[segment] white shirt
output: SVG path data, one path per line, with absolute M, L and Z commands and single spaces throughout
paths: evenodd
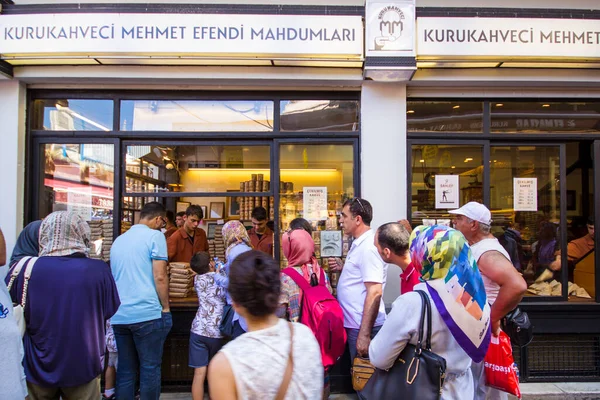
M 470 246 L 472 254 L 478 264 L 481 256 L 488 251 L 498 251 L 510 261 L 510 257 L 508 253 L 496 238 L 486 238 Z M 491 306 L 495 301 L 499 292 L 500 286 L 495 282 L 490 279 L 482 272 L 481 273 L 487 297 L 488 302 Z
M 408 343 L 416 345 L 418 340 L 418 332 L 422 307 L 420 294 L 413 292 L 409 292 L 397 298 L 385 323 L 379 332 L 371 342 L 369 349 L 369 359 L 374 366 L 381 369 L 389 369 L 394 363 L 399 355 Z M 415 286 L 414 290 L 423 290 L 430 299 L 432 321 L 431 350 L 446 360 L 446 379 L 442 388 L 441 399 L 469 399 L 473 397 L 473 382 L 471 370 L 471 359 L 454 338 L 429 295 L 424 282 Z M 427 323 L 425 325 L 423 334 L 427 335 Z
M 290 349 L 290 334 L 289 323 L 280 318 L 277 325 L 257 331 L 248 332 L 228 343 L 220 350 L 226 357 L 233 371 L 238 396 L 238 400 L 274 399 L 281 385 L 286 368 Z M 293 323 L 294 330 L 293 355 L 293 368 L 292 377 L 284 399 L 289 400 L 308 400 L 321 399 L 322 395 L 324 379 L 324 373 L 319 345 L 311 330 L 303 324 Z
M 344 326 L 347 328 L 360 329 L 365 301 L 367 292 L 365 284 L 366 282 L 382 284 L 382 292 L 385 286 L 387 271 L 387 265 L 381 258 L 374 243 L 374 230 L 369 230 L 353 241 L 352 245 L 348 253 L 337 287 L 337 298 L 340 304 L 344 314 Z M 386 318 L 385 307 L 382 296 L 380 301 L 379 310 L 374 326 L 382 326 Z

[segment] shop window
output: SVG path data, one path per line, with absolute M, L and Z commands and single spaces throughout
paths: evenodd
M 112 144 L 45 144 L 41 146 L 43 157 L 41 180 L 41 194 L 38 208 L 39 218 L 43 218 L 55 211 L 72 211 L 78 213 L 91 225 L 91 258 L 108 260 L 109 252 L 113 237 L 113 228 L 114 148 Z
M 483 102 L 477 101 L 407 101 L 407 124 L 409 132 L 464 132 L 479 133 L 483 131 Z
M 125 189 L 126 193 L 145 193 L 182 192 L 195 193 L 218 192 L 261 192 L 270 190 L 270 146 L 203 146 L 137 145 L 127 147 L 126 157 Z M 259 180 L 263 183 L 259 186 L 246 183 Z
M 281 113 L 280 118 L 281 131 L 358 131 L 359 127 L 359 117 L 360 113 L 358 101 L 344 100 L 288 100 L 280 102 Z
M 113 100 L 71 99 L 39 99 L 33 101 L 33 107 L 31 128 L 35 130 L 64 131 L 104 131 L 108 132 L 113 130 Z
M 338 222 L 338 215 L 345 200 L 353 197 L 355 192 L 354 173 L 354 147 L 350 144 L 322 144 L 316 145 L 294 144 L 282 144 L 280 148 L 280 199 L 279 210 L 281 232 L 290 229 L 289 223 L 296 218 L 303 218 L 309 221 L 312 227 L 315 244 L 315 254 L 321 265 L 328 271 L 328 257 L 346 258 L 351 238 L 344 236 Z M 339 274 L 331 273 L 330 278 L 334 289 Z M 287 263 L 281 250 L 281 263 L 284 268 Z
M 194 132 L 203 131 L 219 132 L 260 131 L 267 132 L 273 130 L 274 105 L 272 101 L 261 100 L 227 101 L 213 100 L 201 101 L 179 100 L 122 100 L 121 107 L 120 129 L 124 131 L 190 131 Z
M 600 129 L 600 102 L 491 102 L 491 131 L 501 133 L 561 133 L 566 132 L 589 133 L 597 133 Z
M 449 209 L 454 209 L 465 204 L 470 201 L 477 201 L 483 203 L 483 146 L 479 145 L 413 145 L 411 150 L 412 154 L 411 183 L 411 206 L 412 222 L 414 226 L 439 224 L 450 225 L 452 217 L 448 212 Z

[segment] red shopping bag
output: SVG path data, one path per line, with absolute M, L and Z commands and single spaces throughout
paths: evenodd
M 519 382 L 516 369 L 515 370 L 511 344 L 508 335 L 501 330 L 499 336 L 492 335 L 491 341 L 486 355 L 484 361 L 486 381 L 486 385 L 516 396 L 520 399 L 521 395 L 519 387 Z

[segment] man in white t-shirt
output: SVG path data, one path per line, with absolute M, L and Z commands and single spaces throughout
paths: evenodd
M 483 205 L 476 202 L 469 202 L 460 208 L 448 212 L 455 214 L 454 227 L 462 233 L 470 244 L 472 254 L 476 261 L 482 276 L 488 301 L 491 305 L 491 325 L 492 333 L 497 336 L 500 330 L 500 320 L 518 305 L 527 289 L 525 281 L 510 261 L 510 256 L 495 237 L 490 233 L 491 227 L 491 212 Z M 485 377 L 483 363 L 472 363 L 475 393 L 474 400 L 481 400 L 490 399 L 507 399 L 507 393 L 485 386 Z
M 342 270 L 337 287 L 337 298 L 342 308 L 344 315 L 344 325 L 347 332 L 350 353 L 352 360 L 357 355 L 366 357 L 371 340 L 383 325 L 386 317 L 382 295 L 386 280 L 387 266 L 381 258 L 374 243 L 374 231 L 369 227 L 373 216 L 371 204 L 366 200 L 359 198 L 353 198 L 344 203 L 340 221 L 345 234 L 351 235 L 354 239 L 343 266 L 338 258 L 335 262 L 330 262 L 330 267 L 335 271 Z

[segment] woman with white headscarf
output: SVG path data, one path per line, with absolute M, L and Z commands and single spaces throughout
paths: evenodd
M 58 211 L 44 219 L 40 227 L 40 256 L 33 269 L 28 284 L 26 307 L 24 311 L 27 325 L 24 340 L 25 357 L 24 365 L 30 399 L 55 398 L 60 395 L 64 398 L 97 400 L 100 396 L 100 375 L 103 369 L 101 360 L 105 347 L 105 321 L 115 313 L 120 303 L 115 283 L 109 268 L 104 261 L 88 259 L 90 231 L 88 224 L 78 215 L 72 212 Z M 20 300 L 23 293 L 24 267 L 10 290 L 13 301 Z

